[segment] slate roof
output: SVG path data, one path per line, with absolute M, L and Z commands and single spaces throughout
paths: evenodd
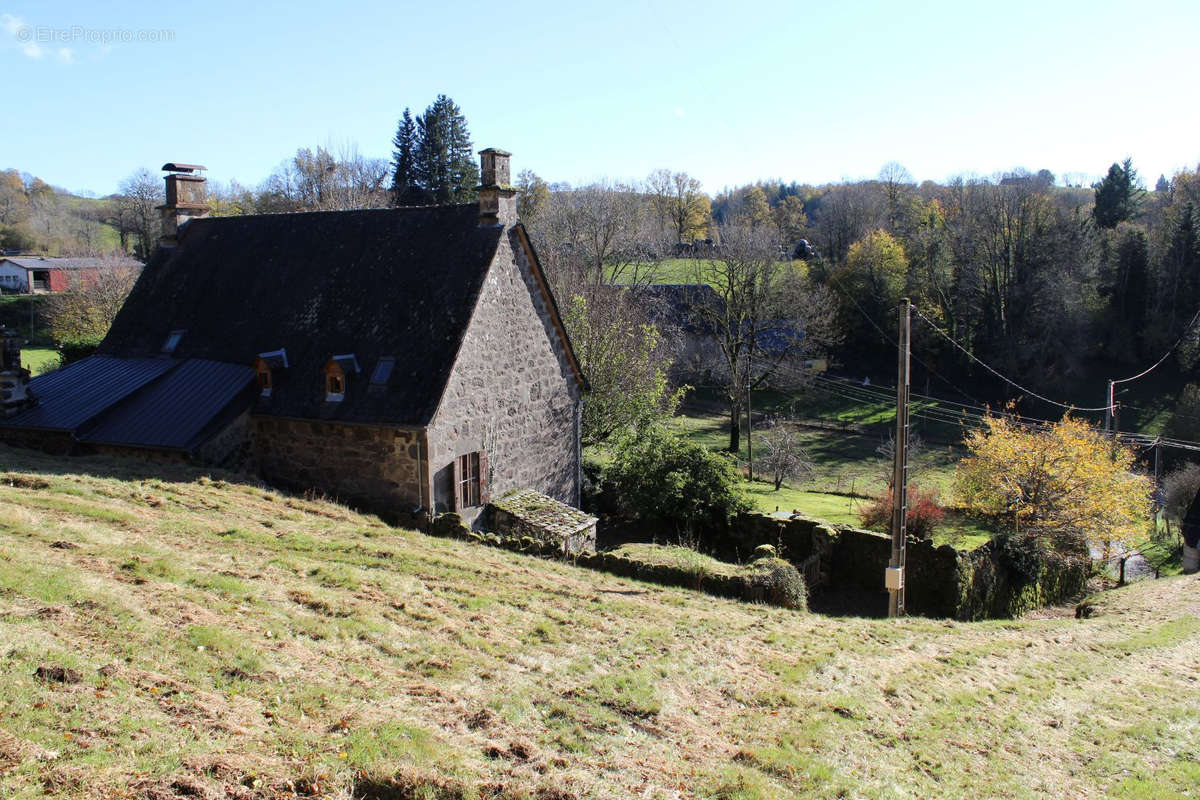
M 0 421 L 0 425 L 72 432 L 110 407 L 168 371 L 177 364 L 167 359 L 127 359 L 93 356 L 58 370 L 34 377 L 30 382 L 30 387 L 38 401 L 37 405 Z
M 173 354 L 178 359 L 196 358 L 250 366 L 259 353 L 286 348 L 289 366 L 274 373 L 271 397 L 259 399 L 255 413 L 287 417 L 417 425 L 427 424 L 435 411 L 504 229 L 478 226 L 478 204 L 454 206 L 303 213 L 196 219 L 186 224 L 177 247 L 160 250 L 149 262 L 97 353 L 138 359 L 157 355 L 171 331 L 185 330 Z M 344 401 L 325 402 L 323 368 L 333 355 L 354 354 L 364 372 L 348 377 Z M 378 359 L 389 356 L 397 359 L 386 386 L 368 386 Z
M 58 269 L 63 270 L 104 269 L 135 267 L 140 263 L 131 259 L 117 260 L 110 258 L 86 257 L 49 257 L 27 256 L 7 256 L 0 259 L 0 263 L 8 262 L 23 269 L 32 270 Z
M 165 357 L 148 359 L 93 356 L 61 369 L 32 378 L 30 387 L 38 401 L 36 406 L 0 421 L 0 425 L 71 433 L 81 442 L 191 451 L 203 442 L 215 422 L 223 422 L 252 407 L 255 378 L 253 367 L 195 359 L 181 361 Z
M 692 309 L 695 305 L 715 305 L 722 302 L 720 297 L 712 287 L 706 284 L 652 284 L 638 289 L 646 300 L 647 308 L 651 321 L 657 325 L 676 328 L 685 332 L 700 335 L 709 335 L 712 330 L 711 324 Z
M 174 368 L 102 415 L 78 434 L 81 442 L 191 451 L 206 439 L 214 422 L 229 420 L 251 407 L 256 390 L 255 373 L 253 367 L 198 359 L 190 359 L 182 362 L 167 360 Z

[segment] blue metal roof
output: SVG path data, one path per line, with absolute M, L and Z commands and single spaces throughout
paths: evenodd
M 32 378 L 30 386 L 38 402 L 36 406 L 0 421 L 0 425 L 55 430 L 72 431 L 179 364 L 169 359 L 132 359 L 103 356 L 93 356 L 61 369 Z
M 176 363 L 176 368 L 113 407 L 79 433 L 78 439 L 86 443 L 189 450 L 202 442 L 211 422 L 228 411 L 226 418 L 249 408 L 253 401 L 252 387 L 255 382 L 255 369 L 249 366 L 201 359 L 190 359 Z

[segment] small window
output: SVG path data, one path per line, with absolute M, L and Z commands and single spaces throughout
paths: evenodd
M 325 400 L 331 402 L 339 402 L 344 399 L 346 387 L 346 375 L 341 365 L 336 358 L 327 362 L 324 369 L 325 391 Z
M 260 353 L 255 362 L 256 380 L 261 396 L 266 397 L 270 396 L 274 387 L 277 370 L 287 369 L 288 365 L 287 356 L 284 349 Z
M 163 345 L 162 352 L 170 354 L 175 352 L 176 348 L 185 332 L 184 330 L 176 330 L 171 331 Z
M 393 369 L 395 362 L 395 358 L 388 356 L 379 359 L 372 375 L 370 382 L 371 386 L 383 386 L 387 384 Z
M 273 382 L 272 373 L 269 365 L 265 360 L 260 358 L 257 363 L 256 368 L 256 376 L 258 385 L 262 396 L 270 396 L 273 386 Z
M 478 451 L 458 456 L 456 466 L 456 500 L 458 509 L 480 505 L 480 455 Z
M 345 354 L 333 356 L 325 365 L 325 377 L 326 401 L 338 402 L 344 399 L 347 385 L 347 376 L 359 373 L 360 369 L 355 354 Z

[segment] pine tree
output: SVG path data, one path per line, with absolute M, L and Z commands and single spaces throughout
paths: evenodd
M 392 160 L 393 176 L 391 187 L 392 203 L 396 206 L 414 205 L 415 188 L 414 183 L 414 150 L 416 142 L 416 126 L 409 110 L 406 106 L 399 124 L 393 142 L 394 151 Z
M 1095 192 L 1095 202 L 1093 213 L 1096 223 L 1103 228 L 1114 228 L 1121 222 L 1131 219 L 1136 215 L 1144 190 L 1138 186 L 1138 176 L 1132 165 L 1131 159 L 1127 158 L 1122 164 L 1112 163 L 1105 179 L 1093 185 Z
M 1200 223 L 1195 205 L 1188 201 L 1177 213 L 1171 224 L 1171 231 L 1163 261 L 1162 267 L 1169 293 L 1168 324 L 1173 331 L 1182 320 L 1189 318 L 1200 304 Z
M 413 151 L 413 184 L 419 191 L 421 203 L 438 205 L 469 202 L 475 199 L 479 177 L 466 120 L 458 106 L 446 95 L 440 95 L 416 121 L 415 144 Z

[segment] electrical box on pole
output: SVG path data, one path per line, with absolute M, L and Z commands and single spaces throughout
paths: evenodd
M 885 586 L 889 592 L 889 617 L 903 616 L 905 612 L 905 585 L 904 577 L 906 554 L 907 473 L 908 469 L 910 373 L 911 308 L 907 297 L 901 301 L 899 313 L 898 366 L 896 424 L 892 489 L 893 508 L 891 526 L 892 542 L 891 555 L 888 568 L 885 574 Z

